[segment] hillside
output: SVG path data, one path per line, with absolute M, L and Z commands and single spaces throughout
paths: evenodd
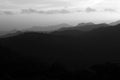
M 22 62 L 27 60 L 27 61 L 31 60 L 34 61 L 34 60 L 40 63 L 41 61 L 50 65 L 54 64 L 56 62 L 62 64 L 66 69 L 67 70 L 73 71 L 78 70 L 85 69 L 90 66 L 92 65 L 99 64 L 103 64 L 107 62 L 116 63 L 120 63 L 120 49 L 119 51 L 120 45 L 120 25 L 115 25 L 117 26 L 113 26 L 98 28 L 91 31 L 86 32 L 78 30 L 73 30 L 57 31 L 50 33 L 44 34 L 46 33 L 29 32 L 25 32 L 22 34 L 21 34 L 14 36 L 3 38 L 0 39 L 1 45 L 5 45 L 3 46 L 6 47 L 11 50 L 14 51 L 14 55 L 16 54 Z
M 67 30 L 63 32 L 63 31 L 54 32 L 49 34 L 37 33 L 33 32 L 27 32 L 23 34 L 16 36 L 6 38 L 2 39 L 1 40 L 2 43 L 7 46 L 16 51 L 17 51 L 22 54 L 26 55 L 30 55 L 34 56 L 34 55 L 38 57 L 38 55 L 44 55 L 45 58 L 47 54 L 48 56 L 46 57 L 55 57 L 55 56 L 59 57 L 58 59 L 65 56 L 62 56 L 65 55 L 70 58 L 73 54 L 74 56 L 74 60 L 75 56 L 78 57 L 78 61 L 80 61 L 79 58 L 82 55 L 96 55 L 97 57 L 101 56 L 105 58 L 105 56 L 109 55 L 110 57 L 113 57 L 111 56 L 114 52 L 115 55 L 119 55 L 119 51 L 118 49 L 120 45 L 119 42 L 120 44 L 119 39 L 120 41 L 119 35 L 120 31 L 119 33 L 120 28 L 118 24 L 117 26 L 111 27 L 102 28 L 87 32 L 76 31 L 76 30 L 71 31 Z M 64 35 L 65 34 L 69 34 L 69 37 L 68 35 Z M 67 56 L 68 54 L 70 56 Z M 86 56 L 89 57 L 91 56 Z M 59 32 L 59 36 L 58 34 Z M 62 35 L 60 35 L 61 33 Z M 71 35 L 73 36 L 70 36 Z

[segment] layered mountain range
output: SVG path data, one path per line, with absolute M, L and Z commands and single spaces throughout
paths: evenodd
M 17 55 L 27 56 L 29 57 L 33 57 L 36 59 L 51 63 L 55 62 L 53 61 L 58 61 L 63 64 L 70 68 L 67 69 L 75 69 L 82 67 L 80 66 L 82 65 L 87 66 L 93 64 L 101 63 L 106 62 L 120 62 L 120 24 L 113 26 L 103 26 L 107 24 L 97 24 L 97 26 L 101 26 L 99 28 L 92 30 L 88 31 L 84 31 L 76 29 L 73 29 L 59 30 L 49 33 L 31 32 L 19 32 L 19 34 L 5 37 L 0 39 L 0 43 L 5 46 L 9 48 L 13 51 L 15 51 Z M 93 23 L 89 23 L 87 26 L 89 25 L 89 26 L 93 25 Z M 82 24 L 82 26 L 86 26 L 85 24 Z
M 70 25 L 65 23 L 57 25 L 45 26 L 36 26 L 22 30 L 18 30 L 4 31 L 0 31 L 0 36 L 4 37 L 7 36 L 14 36 L 14 35 L 26 32 L 41 32 L 46 33 L 57 32 L 61 32 L 70 31 L 71 34 L 71 31 L 75 31 L 75 33 L 78 31 L 84 32 L 85 31 L 90 31 L 96 29 L 107 27 L 111 26 L 115 26 L 119 24 L 120 24 L 120 23 L 119 19 L 118 21 L 113 22 L 109 24 L 105 23 L 96 24 L 91 22 L 85 23 L 79 23 L 78 25 L 74 26 Z
M 70 27 L 59 29 L 55 31 L 53 31 L 49 33 L 44 33 L 40 31 L 17 31 L 13 31 L 14 33 L 10 32 L 12 33 L 4 36 L 5 37 L 0 38 L 0 46 L 5 46 L 2 48 L 0 48 L 1 51 L 0 58 L 1 63 L 9 63 L 9 66 L 11 66 L 10 71 L 11 72 L 16 72 L 15 67 L 13 63 L 15 63 L 17 66 L 19 62 L 19 66 L 17 70 L 19 70 L 18 73 L 21 72 L 22 69 L 25 76 L 24 70 L 28 69 L 29 70 L 32 72 L 30 73 L 34 72 L 34 71 L 31 71 L 34 66 L 32 64 L 30 69 L 29 68 L 29 62 L 37 64 L 37 62 L 39 66 L 36 68 L 34 69 L 38 69 L 36 71 L 38 71 L 40 67 L 41 67 L 40 62 L 47 63 L 49 65 L 51 65 L 55 63 L 59 63 L 64 66 L 67 71 L 76 71 L 84 69 L 88 69 L 88 67 L 95 64 L 108 63 L 108 62 L 113 63 L 120 63 L 120 24 L 114 25 L 109 25 L 104 23 L 102 24 L 86 23 L 88 24 L 82 23 L 75 26 L 70 28 Z M 21 68 L 21 63 L 28 64 L 28 67 L 24 68 L 22 65 L 23 68 Z M 51 68 L 56 72 L 56 67 Z M 100 73 L 101 73 L 103 69 L 99 68 Z M 112 70 L 108 71 L 111 73 L 111 72 L 113 69 L 111 65 Z M 43 71 L 44 67 L 44 65 L 42 68 Z M 105 72 L 106 74 L 106 70 L 104 68 Z M 83 28 L 83 27 L 87 27 L 88 28 Z M 41 71 L 41 70 L 39 71 L 40 73 Z M 61 71 L 60 69 L 59 73 Z M 111 68 L 107 69 L 108 70 Z M 97 74 L 99 73 L 94 73 Z
M 61 30 L 59 31 L 68 30 L 75 30 L 88 31 L 102 27 L 114 26 L 120 24 L 120 20 L 114 22 L 107 24 L 108 23 L 104 23 L 96 24 L 91 22 L 85 23 L 80 23 L 75 26 L 70 25 L 65 23 L 57 25 L 47 26 L 42 27 L 40 26 L 35 26 L 31 28 L 26 29 L 25 31 L 32 31 L 36 32 L 34 31 L 40 32 L 38 31 L 45 32 L 50 32 L 57 31 Z

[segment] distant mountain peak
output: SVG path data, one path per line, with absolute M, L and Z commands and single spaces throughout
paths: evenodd
M 52 25 L 51 28 L 52 26 L 59 27 L 61 28 L 62 27 L 68 27 L 72 26 L 66 23 L 62 23 L 57 25 Z
M 13 36 L 23 33 L 23 31 L 20 31 L 15 29 L 13 30 L 4 32 L 0 34 L 0 38 L 4 38 Z
M 44 26 L 35 26 L 31 28 L 26 29 L 25 31 L 29 31 L 42 32 L 48 32 L 55 31 L 63 27 L 70 27 L 72 26 L 66 23 L 61 23 L 63 24 L 54 25 L 46 26 L 42 27 Z
M 109 24 L 113 26 L 120 24 L 120 20 L 118 20 L 116 21 Z
M 81 23 L 76 26 L 72 27 L 68 27 L 62 28 L 58 31 L 71 30 L 75 30 L 86 31 L 90 31 L 97 28 L 103 27 L 107 27 L 109 25 L 105 23 L 95 24 L 91 22 L 88 23 Z
M 86 23 L 81 23 L 76 26 L 81 26 L 92 25 L 96 25 L 94 23 L 90 22 Z

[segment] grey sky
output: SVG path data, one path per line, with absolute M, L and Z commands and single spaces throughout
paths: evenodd
M 19 29 L 24 28 L 35 26 L 40 26 L 53 25 L 63 23 L 73 24 L 74 25 L 81 22 L 90 22 L 88 21 L 95 22 L 111 22 L 120 19 L 120 0 L 0 0 L 0 30 L 6 29 L 4 30 L 15 28 Z

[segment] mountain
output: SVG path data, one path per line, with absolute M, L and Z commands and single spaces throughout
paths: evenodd
M 0 36 L 6 34 L 8 32 L 6 31 L 0 31 Z
M 63 28 L 59 29 L 60 31 L 69 30 L 75 30 L 88 31 L 102 27 L 107 27 L 109 25 L 105 23 L 97 24 L 96 24 L 89 22 L 91 23 L 81 23 L 74 27 Z
M 87 66 L 92 64 L 108 62 L 120 62 L 120 25 L 115 25 L 117 26 L 111 26 L 98 28 L 90 31 L 85 31 L 81 32 L 80 30 L 71 30 L 61 31 L 57 31 L 50 33 L 45 34 L 47 33 L 30 32 L 26 32 L 22 34 L 17 35 L 0 39 L 0 42 L 5 46 L 16 52 L 18 54 L 24 56 L 33 57 L 40 60 L 51 63 L 58 61 L 68 67 L 66 68 L 69 69 L 75 69 L 79 68 L 83 66 Z M 65 34 L 69 34 L 69 36 L 67 35 Z M 59 34 L 59 35 L 56 34 L 60 33 Z M 61 34 L 63 35 L 60 35 Z
M 4 76 L 9 78 L 11 77 L 13 78 L 9 80 L 23 79 L 30 79 L 30 78 L 34 79 L 41 78 L 37 80 L 43 80 L 44 78 L 48 80 L 55 80 L 53 79 L 60 80 L 67 80 L 68 78 L 71 80 L 71 79 L 75 80 L 79 78 L 82 80 L 87 79 L 91 79 L 96 80 L 100 79 L 101 80 L 111 79 L 111 75 L 114 79 L 115 78 L 117 74 L 117 78 L 119 78 L 120 68 L 120 66 L 113 65 L 109 64 L 112 63 L 118 63 L 118 65 L 120 65 L 120 24 L 113 26 L 102 27 L 100 27 L 105 25 L 105 24 L 100 25 L 99 23 L 100 28 L 96 28 L 92 30 L 88 31 L 82 31 L 77 29 L 73 30 L 74 29 L 71 30 L 57 31 L 49 33 L 31 32 L 24 32 L 23 34 L 19 34 L 5 37 L 4 38 L 0 38 L 0 52 L 1 50 L 0 57 L 1 69 L 0 74 Z M 88 71 L 80 72 L 84 69 L 90 70 Z M 103 64 L 106 63 L 108 64 L 102 66 L 99 64 Z M 3 80 L 8 80 L 6 78 Z M 91 66 L 91 65 L 95 65 L 96 66 Z M 69 36 L 67 35 L 65 34 L 69 34 Z M 82 75 L 83 79 L 81 77 Z
M 5 31 L 1 31 L 0 34 L 0 38 L 2 38 L 5 37 L 3 38 L 8 37 L 17 36 L 19 34 L 23 33 L 23 31 L 21 31 L 14 29 L 15 30 Z
M 85 31 L 89 31 L 95 29 L 103 27 L 107 27 L 109 25 L 105 23 L 97 24 L 92 23 L 88 23 L 86 24 L 80 24 L 76 26 L 79 30 Z
M 85 26 L 96 25 L 94 23 L 90 22 L 86 23 L 81 23 L 76 26 Z
M 65 27 L 71 27 L 71 25 L 64 23 L 62 24 L 49 26 L 45 26 L 43 27 L 37 26 L 30 28 L 29 28 L 23 31 L 29 31 L 40 32 L 38 31 L 43 32 L 49 32 L 57 30 L 60 28 Z
M 116 21 L 109 24 L 113 26 L 120 24 L 120 20 Z

